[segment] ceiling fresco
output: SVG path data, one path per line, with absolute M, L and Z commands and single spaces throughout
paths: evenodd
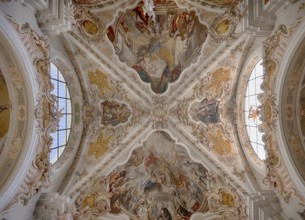
M 174 1 L 154 1 L 153 12 L 150 17 L 145 4 L 141 1 L 135 8 L 120 15 L 113 25 L 108 27 L 108 37 L 113 44 L 116 52 L 120 59 L 129 66 L 136 70 L 143 82 L 151 84 L 151 88 L 156 94 L 164 93 L 168 87 L 168 83 L 175 82 L 179 77 L 182 71 L 196 61 L 200 53 L 202 46 L 206 40 L 208 31 L 207 26 L 200 23 L 196 15 L 195 11 L 190 11 L 179 9 Z
M 145 1 L 81 1 L 75 0 L 72 9 L 74 17 L 72 31 L 65 35 L 64 47 L 78 73 L 83 89 L 84 103 L 82 107 L 84 127 L 86 131 L 74 162 L 61 189 L 63 193 L 72 195 L 78 212 L 85 219 L 89 219 L 93 216 L 127 216 L 131 219 L 191 219 L 194 213 L 217 213 L 228 219 L 245 219 L 244 195 L 253 189 L 252 183 L 247 181 L 247 167 L 243 155 L 239 154 L 240 148 L 234 123 L 234 99 L 241 59 L 248 52 L 251 41 L 249 37 L 241 33 L 241 19 L 245 7 L 237 1 L 181 1 L 167 0 Z
M 233 213 L 238 212 L 237 216 L 242 220 L 245 214 L 241 207 L 243 198 L 238 194 L 234 188 L 225 186 L 222 178 L 210 172 L 200 163 L 194 161 L 189 155 L 185 147 L 176 144 L 169 134 L 163 131 L 158 131 L 151 134 L 143 144 L 143 145 L 132 150 L 131 154 L 126 163 L 115 168 L 111 173 L 106 176 L 95 177 L 92 182 L 75 195 L 77 212 L 85 219 L 103 214 L 125 214 L 129 216 L 129 219 L 178 219 L 189 219 L 193 213 L 204 213 L 208 211 L 218 213 L 226 213 L 223 215 L 231 218 Z
M 193 161 L 188 155 L 186 150 L 180 146 L 175 146 L 175 144 L 167 134 L 163 132 L 155 132 L 145 142 L 143 147 L 134 150 L 126 164 L 118 167 L 109 175 L 109 192 L 111 193 L 110 204 L 112 213 L 125 212 L 137 219 L 156 219 L 160 216 L 166 218 L 166 214 L 172 218 L 186 218 L 191 216 L 195 212 L 208 210 L 207 203 L 207 199 L 204 194 L 206 189 L 206 174 L 207 170 L 200 164 Z
M 201 122 L 205 124 L 212 123 L 217 123 L 219 119 L 218 118 L 217 108 L 218 104 L 217 101 L 213 100 L 210 100 L 204 99 L 199 102 L 196 102 L 192 104 L 189 110 L 189 114 L 193 120 L 197 122 Z
M 263 42 L 262 32 L 248 29 L 260 28 L 245 23 L 244 16 L 250 16 L 254 9 L 249 10 L 250 1 L 234 0 L 71 0 L 63 3 L 69 28 L 50 36 L 50 46 L 32 30 L 27 23 L 21 26 L 16 22 L 11 22 L 30 55 L 35 72 L 34 78 L 37 85 L 37 100 L 27 103 L 23 73 L 13 65 L 8 67 L 17 98 L 10 98 L 5 80 L 0 71 L 0 156 L 5 159 L 0 165 L 0 170 L 4 172 L 4 176 L 9 176 L 23 149 L 28 120 L 33 117 L 38 135 L 33 165 L 34 169 L 30 169 L 9 207 L 20 201 L 25 205 L 38 193 L 47 193 L 38 199 L 37 208 L 45 211 L 53 205 L 68 205 L 64 208 L 73 219 L 86 220 L 92 219 L 115 220 L 166 220 L 227 219 L 245 220 L 250 218 L 260 200 L 277 209 L 281 199 L 278 194 L 288 203 L 292 196 L 301 197 L 301 193 L 296 191 L 281 157 L 276 138 L 278 118 L 287 136 L 283 135 L 289 145 L 287 151 L 293 159 L 300 175 L 305 179 L 304 161 L 305 153 L 301 143 L 305 141 L 305 79 L 298 80 L 305 69 L 305 40 L 301 42 L 289 66 L 283 94 L 283 106 L 277 106 L 274 93 L 275 81 L 286 47 L 293 38 L 291 34 L 297 29 L 297 25 L 288 28 L 282 24 Z M 71 96 L 72 124 L 69 137 L 65 136 L 68 143 L 61 157 L 53 165 L 49 164 L 49 148 L 53 141 L 49 134 L 57 129 L 61 110 L 55 104 L 55 98 L 48 93 L 53 89 L 47 74 L 50 61 L 62 71 Z M 263 139 L 268 156 L 266 160 L 260 160 L 250 143 L 245 124 L 245 98 L 250 73 L 255 62 L 263 54 L 264 77 L 262 87 L 263 93 L 258 94 L 258 99 L 263 104 L 261 115 L 263 123 L 257 128 L 264 133 Z M 17 104 L 16 130 L 10 142 L 5 143 L 5 136 L 12 121 L 10 114 L 15 111 L 15 100 Z M 27 105 L 36 103 L 34 114 L 28 118 Z M 263 196 L 273 187 L 277 195 Z M 41 191 L 49 182 L 51 188 Z M 0 186 L 6 182 L 0 179 Z

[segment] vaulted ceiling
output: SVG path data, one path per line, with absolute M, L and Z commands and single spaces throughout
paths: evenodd
M 240 1 L 152 1 L 153 11 L 143 1 L 117 2 L 74 1 L 73 8 L 74 23 L 72 31 L 64 35 L 62 42 L 76 69 L 82 87 L 85 103 L 83 110 L 85 133 L 78 154 L 69 173 L 69 180 L 62 188 L 64 194 L 70 194 L 77 198 L 79 212 L 83 211 L 87 205 L 93 209 L 87 213 L 125 213 L 134 219 L 154 216 L 153 208 L 161 209 L 155 205 L 161 201 L 174 218 L 182 218 L 198 211 L 205 212 L 209 210 L 232 212 L 238 210 L 241 218 L 246 214 L 241 207 L 246 193 L 251 193 L 253 186 L 249 183 L 245 170 L 249 168 L 242 153 L 235 124 L 237 111 L 235 98 L 240 71 L 252 41 L 249 35 L 242 32 L 241 21 L 246 9 Z M 96 184 L 108 183 L 110 188 L 101 192 L 92 190 Z M 208 181 L 211 174 L 218 184 L 213 185 Z M 214 207 L 206 203 L 215 199 L 218 205 Z M 142 206 L 151 210 L 146 212 L 138 210 Z M 103 210 L 96 204 L 105 202 Z M 131 192 L 134 196 L 132 201 L 128 196 Z M 195 190 L 192 195 L 188 188 Z M 110 204 L 106 198 L 110 196 Z
M 211 0 L 74 0 L 64 2 L 64 16 L 68 23 L 61 26 L 41 12 L 35 14 L 39 28 L 50 37 L 50 60 L 45 52 L 48 48 L 34 31 L 28 31 L 28 24 L 15 28 L 29 50 L 30 56 L 34 56 L 30 47 L 37 49 L 45 61 L 41 65 L 33 59 L 34 69 L 46 79 L 45 66 L 50 61 L 60 69 L 67 83 L 72 101 L 73 118 L 71 131 L 67 147 L 57 162 L 49 168 L 46 164 L 47 148 L 35 156 L 34 167 L 37 174 L 28 174 L 22 186 L 30 191 L 21 190 L 27 201 L 40 190 L 50 170 L 50 187 L 43 192 L 58 192 L 72 200 L 72 207 L 68 207 L 70 214 L 79 219 L 190 219 L 202 219 L 211 214 L 217 219 L 247 219 L 249 212 L 249 195 L 268 188 L 267 182 L 281 194 L 291 196 L 289 189 L 291 181 L 284 186 L 287 170 L 281 174 L 278 168 L 272 177 L 273 168 L 278 165 L 276 146 L 272 134 L 265 139 L 268 152 L 267 166 L 255 154 L 249 142 L 244 126 L 244 97 L 249 76 L 256 63 L 262 58 L 269 58 L 263 64 L 266 71 L 263 102 L 266 129 L 264 133 L 275 131 L 274 119 L 278 114 L 277 106 L 273 106 L 272 80 L 276 72 L 272 62 L 282 56 L 281 45 L 287 45 L 294 27 L 280 26 L 274 31 L 277 10 L 283 6 L 294 3 L 269 1 Z M 49 100 L 42 104 L 41 112 L 48 112 L 50 115 L 39 115 L 40 111 L 34 111 L 39 130 L 44 130 L 43 146 L 50 146 L 48 121 L 42 117 L 57 119 L 56 110 L 46 108 Z M 51 86 L 45 80 L 38 93 L 43 99 Z M 37 210 L 45 208 L 38 203 Z M 59 33 L 52 33 L 54 26 Z M 18 195 L 13 202 L 22 198 Z M 301 18 L 296 23 L 304 22 Z M 273 30 L 273 35 L 266 40 Z M 298 13 L 303 10 L 300 5 Z

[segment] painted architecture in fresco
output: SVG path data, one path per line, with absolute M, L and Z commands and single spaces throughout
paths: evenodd
M 151 83 L 151 88 L 156 94 L 164 93 L 168 87 L 168 83 L 175 82 L 179 77 L 182 71 L 195 61 L 200 54 L 202 46 L 206 40 L 207 36 L 207 26 L 201 24 L 198 19 L 194 11 L 188 11 L 178 8 L 175 2 L 167 0 L 154 1 L 153 10 L 153 15 L 149 16 L 142 1 L 133 9 L 121 14 L 113 25 L 108 27 L 108 37 L 113 44 L 119 58 L 129 66 L 136 70 L 143 82 Z
M 123 212 L 127 214 L 134 219 L 187 219 L 195 212 L 204 212 L 208 210 L 207 198 L 205 194 L 206 186 L 206 170 L 202 164 L 193 162 L 184 147 L 175 144 L 166 132 L 154 132 L 148 139 L 143 146 L 134 150 L 126 164 L 118 167 L 109 174 L 110 212 L 116 214 Z

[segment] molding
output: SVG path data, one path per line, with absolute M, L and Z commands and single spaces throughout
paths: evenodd
M 60 195 L 57 193 L 43 193 L 40 197 L 36 204 L 35 210 L 33 216 L 35 220 L 53 219 L 66 220 L 73 220 L 73 216 L 76 212 L 76 210 L 74 206 L 71 202 L 69 197 L 64 195 Z
M 34 7 L 37 11 L 36 12 L 36 17 L 38 25 L 43 33 L 48 36 L 57 35 L 59 35 L 61 32 L 68 31 L 71 29 L 70 15 L 69 6 L 72 2 L 70 0 L 66 1 L 62 0 L 27 0 L 27 3 Z
M 282 99 L 283 99 L 281 90 L 283 87 L 283 81 L 287 72 L 288 62 L 291 60 L 287 58 L 292 55 L 299 42 L 297 39 L 304 35 L 304 19 L 300 18 L 294 24 L 289 27 L 282 25 L 275 31 L 273 35 L 264 42 L 264 48 L 265 52 L 264 65 L 265 75 L 262 88 L 264 92 L 260 98 L 263 106 L 263 116 L 264 126 L 267 128 L 263 137 L 268 155 L 268 157 L 265 161 L 267 169 L 267 175 L 265 179 L 265 183 L 269 183 L 283 198 L 285 202 L 289 202 L 292 196 L 298 198 L 301 203 L 304 203 L 304 183 L 301 179 L 297 170 L 293 165 L 288 148 L 288 144 L 287 140 L 284 140 L 285 136 L 283 129 L 282 120 L 279 116 L 283 110 L 282 107 Z
M 48 6 L 52 0 L 23 0 L 22 2 L 34 10 L 44 10 L 44 9 L 48 8 Z
M 277 73 L 277 77 L 274 89 L 274 93 L 278 95 L 276 97 L 277 103 L 276 101 L 277 106 L 283 106 L 283 88 L 285 84 L 286 80 L 286 74 L 288 74 L 289 66 L 292 61 L 294 55 L 299 47 L 301 42 L 304 41 L 305 35 L 305 21 L 299 26 L 297 31 L 293 34 L 293 39 L 289 40 L 289 42 L 283 55 L 279 69 Z M 289 144 L 286 137 L 284 129 L 284 122 L 282 116 L 276 123 L 275 127 L 279 128 L 276 135 L 276 139 L 279 145 L 284 147 L 280 147 L 279 151 L 283 161 L 292 180 L 305 201 L 305 181 L 299 173 L 294 163 L 288 148 Z M 280 109 L 280 113 L 281 115 L 282 110 Z
M 252 194 L 248 196 L 247 197 L 248 215 L 248 219 L 251 220 L 268 220 L 272 219 L 283 220 L 289 220 L 282 213 L 282 211 L 279 200 L 277 196 L 274 192 L 275 191 L 260 191 L 260 192 Z
M 23 86 L 25 91 L 22 91 L 26 97 L 25 103 L 26 101 L 27 120 L 25 126 L 26 131 L 22 139 L 23 144 L 21 145 L 23 146 L 16 163 L 8 178 L 6 178 L 5 184 L 1 186 L 0 212 L 4 209 L 12 199 L 22 181 L 25 176 L 27 170 L 31 165 L 33 157 L 34 157 L 37 140 L 37 134 L 32 132 L 34 127 L 34 118 L 32 114 L 34 111 L 34 106 L 36 102 L 34 94 L 37 92 L 37 88 L 34 82 L 34 77 L 27 74 L 31 72 L 35 72 L 29 60 L 28 54 L 23 44 L 18 36 L 15 31 L 13 26 L 9 22 L 6 17 L 0 14 L 0 25 L 1 33 L 4 38 L 2 40 L 10 49 L 10 54 L 13 56 L 16 63 L 11 63 L 11 65 L 16 65 L 15 75 L 11 76 L 13 81 L 15 80 L 15 86 L 21 89 Z
M 273 30 L 276 19 L 276 14 L 279 9 L 289 4 L 289 1 L 285 0 L 270 0 L 265 6 L 262 0 L 244 0 L 244 4 L 248 5 L 248 9 L 246 13 L 246 16 L 244 16 L 243 23 L 243 30 L 247 32 L 256 36 L 269 36 L 270 34 Z

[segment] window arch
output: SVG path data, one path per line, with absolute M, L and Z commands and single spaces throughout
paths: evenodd
M 265 145 L 262 138 L 263 137 L 263 133 L 259 131 L 258 126 L 262 124 L 261 117 L 261 104 L 258 99 L 258 95 L 263 92 L 260 86 L 263 81 L 263 68 L 262 64 L 263 60 L 257 62 L 253 69 L 249 78 L 244 99 L 244 108 L 245 124 L 250 143 L 254 151 L 261 160 L 265 160 L 266 158 Z
M 51 133 L 51 137 L 53 138 L 53 142 L 51 148 L 50 156 L 49 160 L 52 165 L 59 159 L 65 149 L 66 148 L 71 129 L 72 111 L 70 94 L 68 89 L 67 84 L 60 70 L 51 62 L 51 81 L 55 89 L 51 91 L 51 94 L 55 95 L 57 99 L 57 105 L 59 110 L 61 110 L 62 115 L 59 121 L 58 127 L 55 133 Z

